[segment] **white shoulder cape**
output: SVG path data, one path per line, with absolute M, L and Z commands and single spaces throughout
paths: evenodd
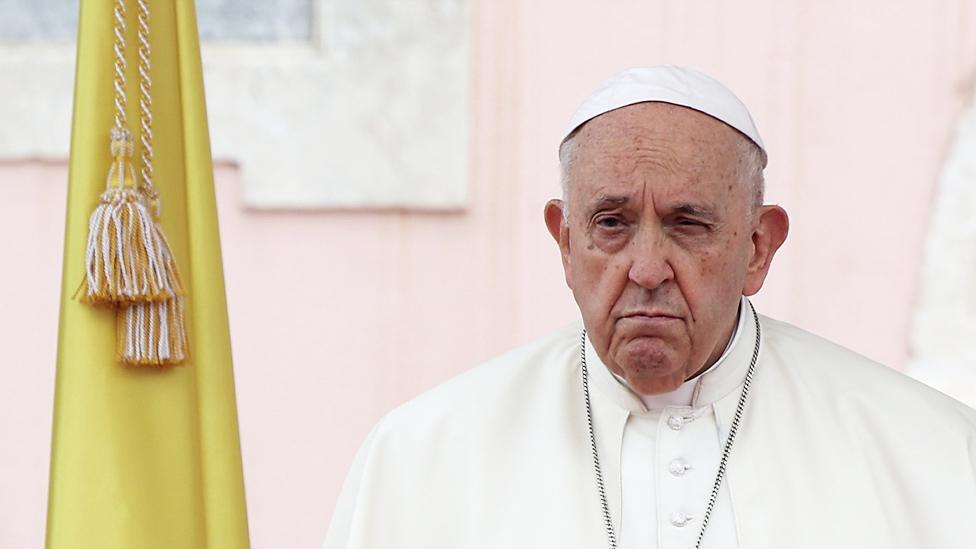
M 762 343 L 751 394 L 725 478 L 731 496 L 739 547 L 746 549 L 959 549 L 976 546 L 976 412 L 910 378 L 788 324 L 761 317 Z M 333 517 L 324 549 L 597 548 L 608 546 L 594 479 L 580 384 L 579 329 L 576 324 L 469 371 L 391 412 L 372 430 L 355 459 Z M 606 436 L 599 441 L 611 505 L 618 500 L 619 440 Z M 597 432 L 625 417 L 628 412 L 602 392 L 592 392 Z M 720 423 L 728 426 L 740 393 L 737 389 L 712 404 Z

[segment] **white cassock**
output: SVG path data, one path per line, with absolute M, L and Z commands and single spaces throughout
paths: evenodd
M 704 376 L 713 381 L 711 374 L 731 359 L 732 351 L 748 354 L 736 358 L 750 360 L 756 331 L 750 332 L 751 340 L 739 345 L 744 327 L 749 325 L 750 306 L 743 297 L 734 331 L 723 354 L 704 374 L 686 382 L 673 392 L 647 396 L 631 391 L 623 379 L 611 373 L 600 360 L 591 342 L 587 339 L 587 363 L 594 387 L 603 391 L 629 412 L 622 425 L 619 472 L 620 500 L 618 504 L 621 519 L 614 530 L 620 549 L 668 547 L 693 547 L 700 529 L 704 506 L 711 492 L 727 432 L 720 428 L 710 404 L 719 396 L 733 389 L 740 383 L 730 379 L 721 390 L 702 393 Z M 724 482 L 707 528 L 708 540 L 722 540 L 713 547 L 725 549 L 738 549 L 730 499 Z
M 703 541 L 702 549 L 892 549 L 976 549 L 976 412 L 910 378 L 788 324 L 761 316 L 761 345 L 752 388 L 719 498 Z M 590 450 L 581 384 L 580 325 L 562 330 L 468 372 L 389 413 L 370 433 L 350 470 L 325 543 L 325 549 L 436 548 L 597 548 L 608 547 Z M 604 367 L 591 346 L 587 350 L 595 431 L 610 511 L 621 548 L 691 549 L 694 544 L 755 342 L 756 326 L 751 314 L 743 315 L 727 351 L 715 366 L 674 393 L 644 403 Z

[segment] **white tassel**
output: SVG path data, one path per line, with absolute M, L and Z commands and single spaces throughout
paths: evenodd
M 147 205 L 145 195 L 134 187 L 134 170 L 129 160 L 132 150 L 131 136 L 126 131 L 114 130 L 113 134 L 112 151 L 115 157 L 107 178 L 106 189 L 89 220 L 89 232 L 86 250 L 86 272 L 87 290 L 83 300 L 99 305 L 119 305 L 124 303 L 162 301 L 175 297 L 179 292 L 180 283 L 169 246 Z

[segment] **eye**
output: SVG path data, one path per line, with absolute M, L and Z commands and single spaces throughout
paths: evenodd
M 673 226 L 682 234 L 689 235 L 701 235 L 706 233 L 710 230 L 711 226 L 709 223 L 692 218 L 687 218 L 683 217 L 677 219 L 673 222 Z
M 614 229 L 622 227 L 624 225 L 624 221 L 620 217 L 614 216 L 602 216 L 597 218 L 595 222 L 596 225 L 602 228 L 609 229 Z

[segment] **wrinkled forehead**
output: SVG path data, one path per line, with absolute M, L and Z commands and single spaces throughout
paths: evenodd
M 735 142 L 739 138 L 749 140 L 742 133 L 720 120 L 697 110 L 664 102 L 641 102 L 616 109 L 592 118 L 575 129 L 567 138 L 579 144 L 610 139 L 629 140 L 633 141 L 651 137 L 668 142 L 679 142 L 691 139 L 707 144 L 716 145 L 730 141 Z
M 620 108 L 589 120 L 575 131 L 567 146 L 572 147 L 573 162 L 569 168 L 595 167 L 610 171 L 631 171 L 643 163 L 658 164 L 660 168 L 671 171 L 700 172 L 712 167 L 717 172 L 723 172 L 737 165 L 739 146 L 747 139 L 732 127 L 710 116 L 693 109 L 661 102 L 645 102 Z
M 738 193 L 749 194 L 746 186 L 738 184 L 740 176 L 741 146 L 750 146 L 748 139 L 726 124 L 696 110 L 660 102 L 646 102 L 621 108 L 592 119 L 578 129 L 566 147 L 572 147 L 572 160 L 566 167 L 567 191 L 579 199 L 578 208 L 589 209 L 591 201 L 604 197 L 616 197 L 622 199 L 639 195 L 668 202 L 699 204 L 717 209 L 726 201 L 738 201 Z

